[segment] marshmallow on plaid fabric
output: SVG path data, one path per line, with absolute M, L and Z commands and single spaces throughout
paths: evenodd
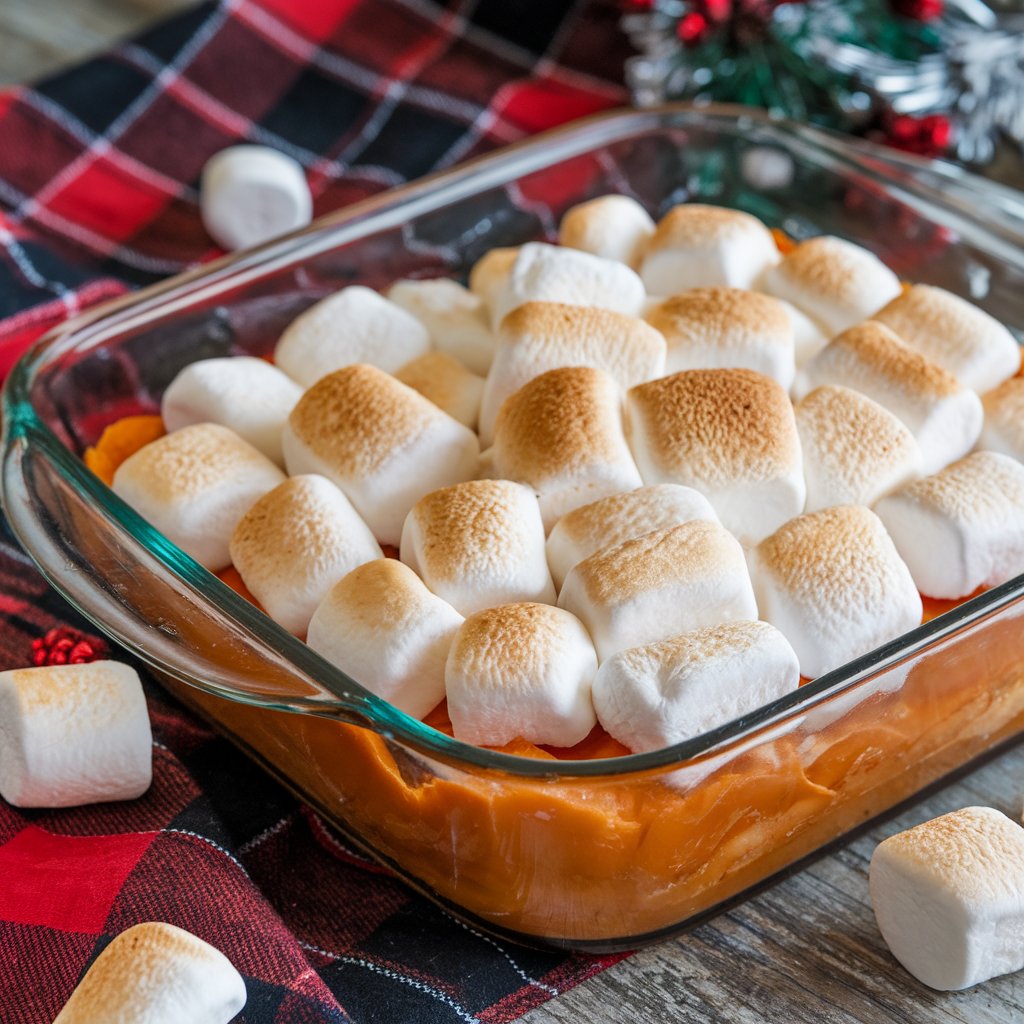
M 303 165 L 318 215 L 544 128 L 623 102 L 622 63 L 627 51 L 613 0 L 226 0 L 195 7 L 104 55 L 31 87 L 0 91 L 0 377 L 35 337 L 83 308 L 217 254 L 198 216 L 198 178 L 212 153 L 237 142 L 269 145 Z M 506 946 L 458 923 L 348 848 L 333 832 L 180 706 L 146 683 L 155 742 L 153 787 L 138 801 L 46 812 L 23 812 L 0 802 L 0 1021 L 51 1021 L 91 962 L 114 935 L 142 920 L 163 920 L 192 932 L 222 951 L 245 977 L 248 998 L 239 1023 L 399 1020 L 407 1022 L 507 1022 L 619 959 L 546 953 Z M 33 640 L 62 623 L 87 628 L 41 579 L 0 520 L 0 670 L 30 664 Z

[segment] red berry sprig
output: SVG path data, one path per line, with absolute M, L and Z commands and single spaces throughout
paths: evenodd
M 53 627 L 43 637 L 34 639 L 31 646 L 32 654 L 31 658 L 33 666 L 44 666 L 87 663 L 104 658 L 107 652 L 106 645 L 99 639 L 89 637 L 69 627 Z

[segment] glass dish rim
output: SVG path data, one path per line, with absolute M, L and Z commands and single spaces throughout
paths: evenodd
M 225 257 L 100 305 L 49 331 L 14 365 L 3 390 L 4 459 L 19 442 L 34 444 L 48 457 L 65 482 L 90 501 L 114 529 L 124 531 L 163 567 L 223 614 L 332 697 L 274 701 L 270 694 L 256 696 L 202 681 L 144 651 L 105 622 L 100 611 L 78 605 L 84 615 L 154 667 L 210 694 L 273 710 L 312 714 L 356 724 L 444 762 L 537 779 L 620 778 L 668 768 L 680 769 L 806 711 L 992 615 L 1024 596 L 1024 575 L 987 591 L 782 697 L 713 730 L 655 751 L 592 760 L 551 760 L 531 758 L 478 747 L 449 736 L 398 710 L 333 666 L 177 548 L 113 494 L 40 420 L 29 399 L 34 377 L 64 352 L 100 346 L 106 335 L 119 334 L 206 298 L 205 292 L 234 289 L 337 246 L 406 221 L 418 214 L 557 164 L 642 130 L 728 122 L 731 127 L 755 127 L 781 141 L 815 151 L 821 165 L 845 160 L 876 183 L 903 188 L 958 222 L 964 218 L 989 235 L 1015 221 L 1024 204 L 1012 190 L 990 185 L 955 167 L 903 155 L 892 161 L 886 149 L 776 117 L 764 111 L 730 105 L 670 104 L 646 110 L 616 110 L 588 117 L 382 193 L 314 221 L 311 225 L 260 247 Z M 939 174 L 945 190 L 888 178 L 876 163 Z M 1010 239 L 993 239 L 1001 250 L 1007 244 L 1024 267 L 1024 233 L 1010 229 Z M 37 561 L 45 577 L 61 592 L 60 577 Z M 977 213 L 981 196 L 992 203 L 991 220 Z

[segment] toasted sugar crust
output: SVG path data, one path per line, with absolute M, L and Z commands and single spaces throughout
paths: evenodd
M 647 245 L 647 253 L 680 246 L 685 247 L 696 247 L 706 245 L 721 238 L 749 233 L 768 234 L 767 230 L 757 218 L 737 210 L 697 203 L 689 203 L 677 206 L 667 212 L 658 223 L 654 234 Z
M 466 388 L 480 383 L 480 379 L 454 357 L 445 352 L 433 350 L 407 363 L 394 374 L 395 378 L 421 395 L 443 410 L 447 410 L 458 400 Z
M 735 288 L 716 286 L 688 290 L 668 298 L 646 314 L 645 320 L 664 336 L 668 344 L 698 344 L 719 345 L 748 338 L 791 345 L 793 334 L 792 322 L 783 305 L 771 296 Z
M 988 451 L 979 451 L 968 455 L 934 474 L 909 483 L 896 493 L 899 498 L 933 508 L 944 516 L 959 522 L 998 522 L 1009 508 L 1024 510 L 1024 467 L 1011 457 Z
M 759 644 L 772 629 L 767 623 L 757 620 L 740 620 L 702 628 L 674 637 L 619 652 L 614 657 L 622 664 L 635 666 L 638 671 L 652 670 L 653 666 L 663 663 L 679 666 L 683 663 L 696 664 L 724 653 L 736 653 L 747 650 Z
M 777 269 L 778 273 L 791 282 L 841 303 L 856 300 L 864 287 L 864 275 L 867 270 L 878 266 L 871 254 L 841 239 L 830 236 L 818 236 L 802 242 L 786 255 Z
M 367 562 L 353 569 L 334 586 L 325 600 L 326 604 L 344 608 L 346 614 L 368 630 L 379 629 L 385 632 L 406 621 L 411 611 L 426 603 L 442 601 L 428 590 L 415 572 L 403 563 L 393 558 L 383 558 Z
M 619 195 L 605 195 L 576 205 L 566 212 L 560 222 L 558 240 L 561 245 L 588 251 L 598 251 L 608 232 L 618 230 L 626 217 L 633 223 L 629 226 L 641 236 L 638 244 L 634 244 L 628 262 L 634 263 L 642 254 L 646 240 L 643 236 L 653 231 L 654 226 L 641 206 L 633 199 Z
M 470 291 L 479 296 L 486 301 L 490 299 L 493 288 L 507 276 L 519 253 L 519 247 L 497 247 L 487 251 L 471 268 L 468 282 Z

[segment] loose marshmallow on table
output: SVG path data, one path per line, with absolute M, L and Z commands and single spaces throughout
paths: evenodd
M 594 681 L 592 695 L 599 722 L 610 735 L 637 753 L 663 748 L 709 731 L 797 688 L 801 676 L 796 655 L 785 637 L 771 625 L 758 621 L 737 621 L 709 627 L 620 652 L 603 662 Z
M 135 799 L 147 790 L 151 781 L 152 739 L 145 699 L 138 674 L 130 666 L 112 661 L 17 669 L 0 673 L 0 797 L 18 807 L 65 807 L 91 803 Z
M 430 336 L 426 327 L 411 314 L 371 289 L 361 286 L 349 286 L 327 297 L 306 310 L 284 330 L 275 348 L 274 359 L 277 367 L 306 388 L 331 372 L 350 365 L 364 363 L 392 373 L 430 349 Z
M 534 379 L 506 400 L 496 422 L 494 444 L 487 454 L 493 475 L 527 484 L 537 493 L 546 531 L 565 513 L 591 501 L 640 486 L 642 481 L 628 449 L 622 427 L 620 390 L 613 379 L 602 370 L 585 367 L 572 367 L 549 371 Z
M 795 370 L 794 335 L 792 320 L 783 305 L 769 296 L 733 288 L 713 287 L 688 290 L 672 296 L 646 314 L 645 319 L 664 336 L 667 348 L 664 371 L 669 374 L 691 369 L 726 368 L 747 368 L 773 378 L 788 390 L 792 383 Z
M 1024 465 L 1007 455 L 980 450 L 950 465 L 934 475 L 912 482 L 881 500 L 875 508 L 910 571 L 919 590 L 929 597 L 948 599 L 962 597 L 983 586 L 995 586 L 1024 572 Z
M 756 372 L 742 369 L 689 370 L 635 387 L 627 395 L 630 445 L 645 484 L 676 483 L 696 488 L 707 497 L 724 526 L 746 543 L 759 540 L 803 509 L 806 492 L 801 463 L 801 454 L 792 405 L 785 390 L 775 381 Z
M 569 747 L 585 739 L 596 723 L 590 688 L 598 665 L 593 643 L 579 620 L 567 611 L 545 604 L 516 603 L 483 610 L 467 618 L 456 634 L 449 653 L 445 676 L 449 712 L 455 737 L 471 743 L 500 746 L 520 737 L 532 743 Z
M 848 505 L 829 508 L 792 519 L 750 552 L 748 559 L 761 618 L 779 628 L 797 652 L 803 676 L 814 677 L 836 668 L 919 625 L 922 614 L 922 601 L 909 571 L 878 517 L 866 507 Z
M 471 429 L 476 429 L 484 387 L 484 379 L 469 370 L 452 356 L 440 351 L 432 351 L 415 359 L 398 370 L 393 376 L 422 395 L 452 417 Z
M 763 272 L 779 260 L 778 250 L 770 231 L 756 218 L 741 211 L 700 204 L 686 204 L 674 207 L 660 221 L 652 238 L 648 241 L 640 272 L 646 290 L 654 294 L 670 296 L 687 289 L 720 285 L 738 288 L 750 288 Z
M 466 616 L 488 607 L 520 601 L 555 603 L 555 592 L 546 560 L 544 528 L 537 499 L 528 487 L 506 480 L 478 480 L 457 484 L 428 494 L 416 503 L 405 521 L 401 543 L 401 559 L 419 574 L 429 588 Z
M 380 543 L 398 545 L 406 515 L 419 498 L 436 489 L 477 476 L 479 444 L 475 434 L 415 391 L 373 366 L 357 365 L 334 372 L 306 391 L 293 411 L 282 435 L 286 464 L 291 474 L 316 473 L 327 477 L 343 490 Z
M 191 933 L 162 922 L 143 922 L 120 933 L 97 956 L 53 1024 L 229 1024 L 247 1002 L 244 979 L 221 952 Z
M 498 301 L 512 267 L 518 256 L 521 247 L 499 247 L 488 250 L 473 266 L 470 271 L 468 281 L 469 290 L 480 299 L 491 320 L 493 320 Z
M 389 287 L 387 298 L 417 318 L 428 329 L 436 349 L 455 358 L 469 370 L 481 376 L 486 375 L 493 355 L 494 337 L 490 329 L 488 310 L 481 298 L 454 281 L 446 279 L 400 280 Z
M 845 387 L 827 386 L 814 389 L 794 408 L 801 444 L 807 492 L 805 511 L 809 512 L 833 505 L 859 504 L 872 506 L 879 497 L 922 474 L 922 459 L 919 447 L 910 430 L 892 413 L 865 395 Z
M 646 245 L 656 229 L 654 222 L 646 211 L 636 200 L 624 195 L 605 195 L 577 205 L 566 212 L 560 223 L 558 240 L 561 245 L 582 250 L 607 259 L 617 260 L 634 268 L 638 266 Z
M 730 621 L 756 619 L 757 607 L 740 543 L 718 524 L 700 519 L 654 531 L 591 555 L 573 567 L 566 577 L 557 603 L 577 615 L 588 628 L 602 661 L 622 650 L 665 639 L 693 630 Z
M 230 540 L 231 561 L 248 589 L 273 619 L 295 635 L 304 634 L 314 611 L 332 585 L 358 565 L 384 556 L 371 532 L 346 497 L 333 483 L 320 475 L 294 475 L 258 500 L 240 520 Z
M 769 269 L 760 280 L 759 290 L 789 302 L 832 334 L 836 334 L 871 316 L 901 292 L 899 279 L 885 264 L 870 252 L 845 240 L 829 236 L 820 236 L 800 243 L 775 266 Z
M 213 572 L 230 565 L 229 542 L 237 523 L 254 502 L 286 479 L 274 463 L 228 428 L 212 423 L 190 425 L 151 442 L 124 461 L 115 472 L 112 486 L 115 493 L 179 547 Z
M 161 401 L 161 416 L 169 433 L 194 423 L 215 422 L 229 428 L 278 465 L 283 465 L 281 434 L 287 418 L 303 390 L 288 376 L 264 360 L 255 357 L 235 356 L 197 361 L 185 367 L 168 386 Z
M 905 344 L 955 376 L 962 384 L 979 392 L 990 390 L 1017 373 L 1021 365 L 1021 349 L 1005 326 L 985 312 L 963 299 L 942 289 L 925 285 L 914 285 L 873 315 L 873 319 L 884 324 L 897 334 Z
M 510 312 L 499 327 L 493 363 L 485 385 L 480 415 L 481 440 L 486 446 L 492 438 L 494 422 L 505 399 L 531 380 L 549 370 L 570 366 L 591 366 L 607 371 L 624 390 L 665 373 L 665 341 L 659 332 L 642 320 L 606 309 L 547 302 L 529 302 Z
M 870 896 L 880 932 L 896 959 L 918 980 L 935 989 L 946 991 L 962 990 L 996 976 L 1024 968 L 1024 829 L 1005 815 L 988 807 L 968 807 L 942 816 L 895 835 L 878 844 L 871 859 L 869 878 Z
M 256 245 L 309 223 L 312 215 L 312 199 L 301 164 L 282 153 L 264 146 L 241 145 L 227 148 L 214 155 L 203 168 L 200 195 L 201 218 L 207 231 L 221 247 L 230 250 Z
M 645 296 L 644 285 L 635 272 L 623 264 L 574 249 L 533 242 L 520 247 L 494 304 L 492 322 L 496 329 L 508 313 L 525 302 L 542 301 L 609 309 L 632 316 L 640 314 Z
M 973 391 L 963 386 L 950 374 L 908 347 L 886 327 L 874 321 L 866 321 L 838 335 L 799 372 L 795 389 L 798 398 L 817 386 L 838 385 L 862 392 L 897 416 L 913 433 L 921 450 L 923 472 L 932 473 L 971 450 L 981 431 L 983 416 L 981 401 Z
M 560 589 L 570 569 L 584 559 L 597 552 L 656 530 L 660 530 L 696 519 L 717 522 L 717 516 L 706 498 L 694 489 L 672 484 L 663 484 L 644 487 L 607 497 L 576 509 L 559 519 L 547 539 L 547 557 L 556 587 Z
M 1024 463 L 1024 375 L 1010 379 L 995 389 L 982 396 L 984 412 L 984 422 L 977 448 L 1005 453 Z
M 310 647 L 372 692 L 416 718 L 424 718 L 445 696 L 444 672 L 450 644 L 464 618 L 445 601 L 431 593 L 413 571 L 396 559 L 381 559 L 358 566 L 331 589 L 310 620 L 307 642 Z

